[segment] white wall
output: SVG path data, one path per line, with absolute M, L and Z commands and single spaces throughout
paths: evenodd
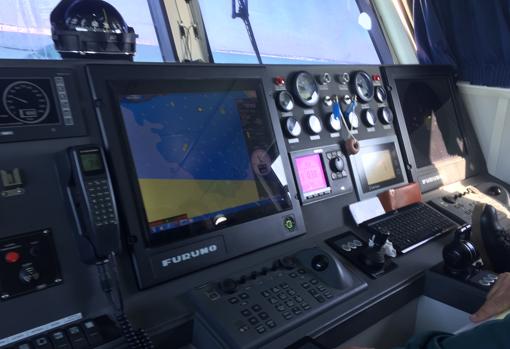
M 476 132 L 484 155 L 488 166 L 489 173 L 510 184 L 510 89 L 496 88 L 472 85 L 465 83 L 458 84 L 460 94 L 463 100 Z

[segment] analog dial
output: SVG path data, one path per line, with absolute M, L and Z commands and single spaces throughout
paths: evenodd
M 387 125 L 393 123 L 394 116 L 393 113 L 390 108 L 386 107 L 382 107 L 384 108 L 380 108 L 378 112 L 379 116 L 380 119 L 382 123 Z
M 354 112 L 350 112 L 348 116 L 348 120 L 349 124 L 352 129 L 357 129 L 359 126 L 359 119 L 358 115 Z
M 9 85 L 5 90 L 3 96 L 3 105 L 10 116 L 23 123 L 30 124 L 35 124 L 44 120 L 48 115 L 50 111 L 50 101 L 47 95 L 43 89 L 35 84 L 27 81 L 18 81 Z
M 329 126 L 332 131 L 337 132 L 341 130 L 341 122 L 340 118 L 335 116 L 334 113 L 331 113 L 329 119 Z
M 293 86 L 294 90 L 295 96 L 303 105 L 308 106 L 312 106 L 316 105 L 319 99 L 319 93 L 318 86 L 313 76 L 306 72 L 301 72 L 296 75 Z
M 291 137 L 297 137 L 301 134 L 302 130 L 300 123 L 296 119 L 292 117 L 287 117 L 285 123 L 285 127 L 287 134 Z
M 375 98 L 377 101 L 377 102 L 381 103 L 385 102 L 387 98 L 387 94 L 385 89 L 381 86 L 377 86 L 375 89 Z
M 374 127 L 376 122 L 376 117 L 372 111 L 373 110 L 367 109 L 363 111 L 363 121 L 367 127 Z
M 284 111 L 291 111 L 294 107 L 294 100 L 292 96 L 289 92 L 285 90 L 286 91 L 280 91 L 277 96 L 277 104 L 280 109 Z
M 322 130 L 322 125 L 320 120 L 317 116 L 313 115 L 310 115 L 308 119 L 308 127 L 309 129 L 312 134 L 319 134 Z
M 374 86 L 371 77 L 365 72 L 361 71 L 355 73 L 354 82 L 354 87 L 357 97 L 363 102 L 368 102 L 372 100 L 374 96 Z

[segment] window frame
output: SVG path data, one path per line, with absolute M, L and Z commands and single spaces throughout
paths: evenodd
M 173 34 L 170 25 L 168 13 L 166 10 L 166 6 L 163 0 L 146 0 L 148 4 L 158 42 L 162 57 L 163 62 L 168 63 L 168 62 L 175 63 L 179 62 Z
M 355 0 L 361 12 L 365 12 L 369 15 L 372 20 L 372 28 L 369 32 L 369 34 L 375 49 L 379 56 L 382 65 L 390 64 L 394 64 L 393 56 L 392 55 L 386 38 L 384 34 L 378 17 L 371 0 Z
M 372 20 L 372 29 L 368 31 L 370 37 L 380 61 L 380 65 L 394 64 L 393 56 L 384 33 L 383 33 L 381 25 L 371 0 L 354 0 L 359 8 L 360 12 L 366 12 Z M 194 1 L 199 18 L 200 23 L 204 30 L 207 50 L 210 58 L 210 63 L 215 64 L 223 64 L 214 62 L 213 52 L 210 46 L 206 27 L 203 18 L 200 2 L 197 0 Z

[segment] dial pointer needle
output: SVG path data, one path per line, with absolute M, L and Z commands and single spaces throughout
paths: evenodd
M 10 97 L 19 101 L 25 104 L 28 104 L 28 101 L 17 97 L 15 96 L 10 96 Z

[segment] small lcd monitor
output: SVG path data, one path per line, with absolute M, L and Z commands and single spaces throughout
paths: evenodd
M 326 191 L 329 189 L 326 179 L 322 161 L 321 154 L 315 153 L 295 158 L 295 166 L 299 183 L 302 191 L 305 197 Z
M 373 196 L 376 194 L 394 187 L 408 183 L 404 170 L 402 156 L 395 136 L 379 138 L 360 141 L 360 150 L 358 154 L 351 156 L 351 161 L 353 164 L 353 170 L 357 175 L 355 176 L 358 193 L 361 199 Z
M 155 242 L 175 240 L 203 234 L 291 209 L 285 173 L 265 104 L 261 98 L 261 91 L 258 80 L 239 80 L 231 79 L 198 84 L 191 80 L 174 81 L 167 87 L 164 83 L 153 93 L 128 93 L 120 96 L 120 107 L 125 131 L 137 177 L 137 183 L 143 204 L 150 240 Z M 138 89 L 147 91 L 152 88 L 148 87 Z
M 394 79 L 407 130 L 411 144 L 417 168 L 421 168 L 438 164 L 445 161 L 463 158 L 465 154 L 465 145 L 459 126 L 449 81 L 448 76 L 434 76 L 428 77 Z

